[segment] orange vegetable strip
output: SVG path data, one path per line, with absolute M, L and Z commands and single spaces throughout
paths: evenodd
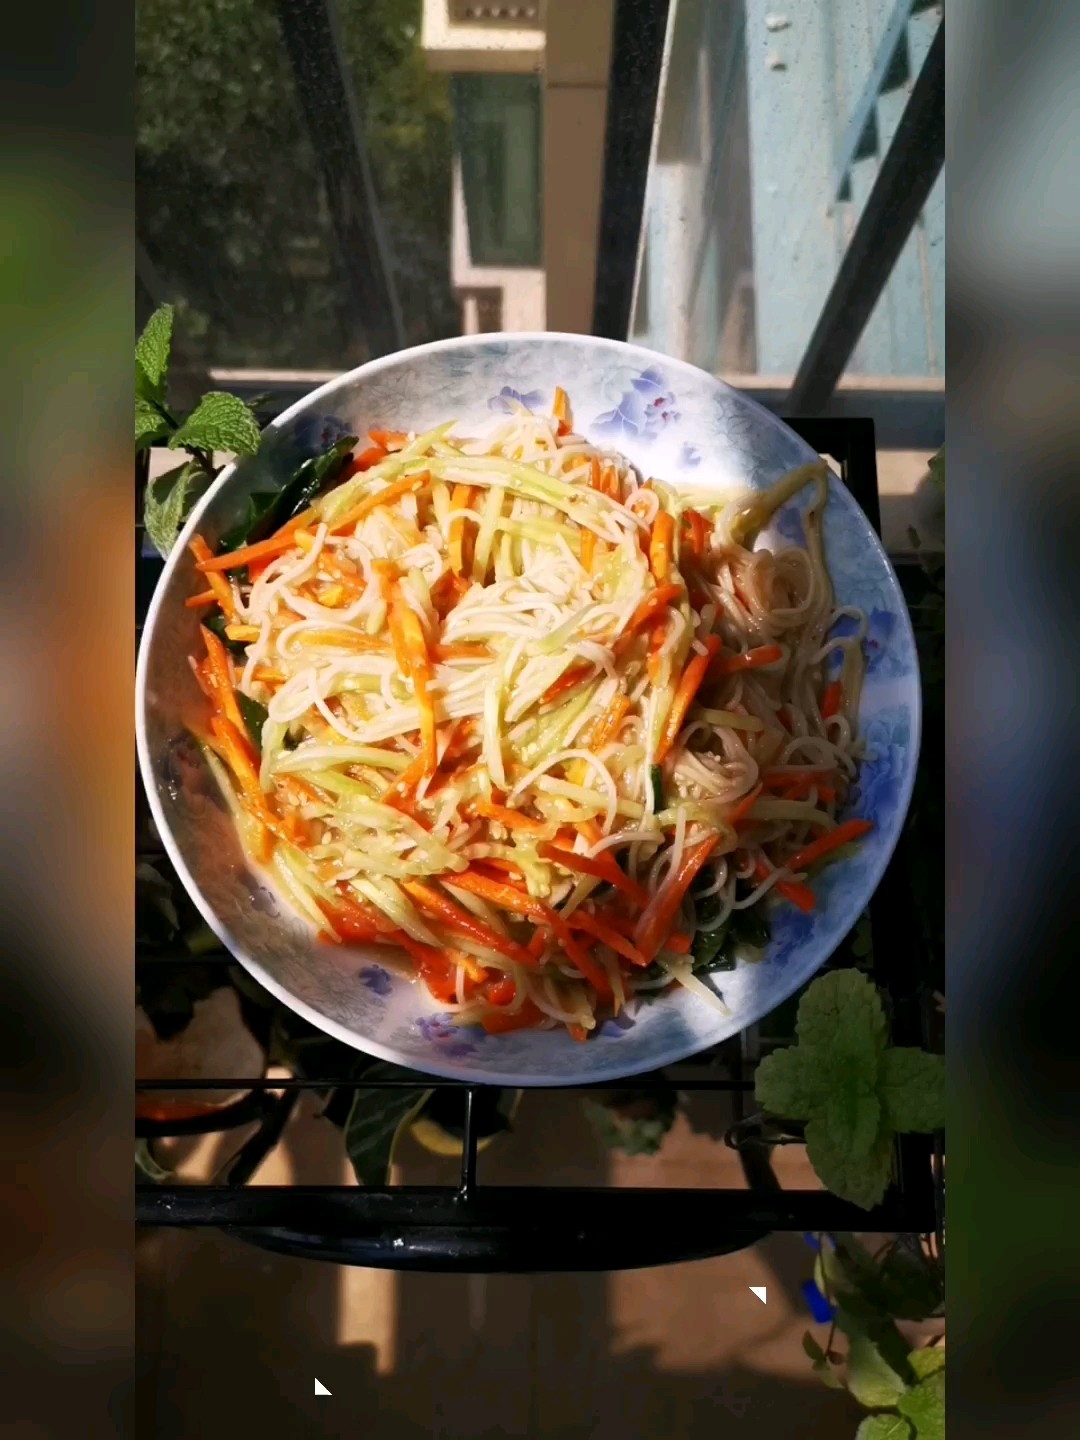
M 612 741 L 617 734 L 629 709 L 629 699 L 625 696 L 620 694 L 615 696 L 608 709 L 590 728 L 587 738 L 581 741 L 582 746 L 597 752 Z
M 349 511 L 331 527 L 329 533 L 337 534 L 350 527 L 379 507 L 393 502 L 412 490 L 427 483 L 430 479 L 430 472 L 421 470 L 389 484 L 379 491 L 366 495 Z
M 673 518 L 667 511 L 659 510 L 653 524 L 649 544 L 649 557 L 651 570 L 658 584 L 666 584 L 671 567 L 675 527 Z
M 233 622 L 236 618 L 236 608 L 231 588 L 227 580 L 221 575 L 209 574 L 206 580 L 214 593 L 228 621 Z M 201 570 L 204 564 L 212 560 L 212 554 L 206 542 L 201 535 L 195 535 L 188 546 L 196 562 L 196 568 Z
M 605 464 L 603 468 L 602 488 L 605 494 L 614 499 L 621 499 L 621 488 L 620 479 L 616 467 L 610 464 Z
M 719 834 L 713 833 L 686 849 L 678 869 L 669 874 L 635 929 L 634 942 L 647 963 L 651 962 L 662 947 L 678 913 L 687 890 L 718 842 Z
M 822 700 L 821 713 L 824 719 L 830 718 L 841 711 L 843 699 L 843 687 L 839 681 L 834 681 L 826 686 Z
M 228 656 L 223 643 L 215 633 L 200 625 L 207 655 L 210 680 L 217 699 L 217 706 L 223 714 L 242 735 L 246 733 L 243 719 L 234 692 Z
M 189 597 L 185 602 L 186 608 L 201 608 L 207 605 L 217 603 L 218 597 L 215 591 L 211 589 Z
M 717 637 L 711 636 L 706 639 L 706 655 L 695 654 L 685 668 L 679 682 L 656 754 L 656 762 L 661 764 L 678 735 L 690 705 L 702 683 L 710 663 L 720 644 Z
M 572 1039 L 578 1042 L 586 1042 L 588 1038 L 588 1032 L 583 1025 L 572 1023 L 565 1026 Z
M 714 673 L 729 675 L 770 665 L 783 658 L 783 649 L 777 645 L 766 645 L 732 656 L 718 656 L 714 664 Z
M 603 492 L 603 484 L 601 468 L 599 458 L 594 455 L 590 461 L 590 471 L 589 484 L 592 489 Z
M 518 1011 L 511 1013 L 488 1013 L 482 1016 L 481 1023 L 486 1033 L 494 1035 L 529 1028 L 535 1028 L 547 1018 L 531 1000 L 526 999 Z
M 315 509 L 309 507 L 291 518 L 268 538 L 273 540 L 282 539 L 318 520 L 318 514 Z
M 692 942 L 691 936 L 684 932 L 672 931 L 664 942 L 664 949 L 673 953 L 683 955 L 690 953 Z
M 532 958 L 523 946 L 499 934 L 438 890 L 422 881 L 409 879 L 401 881 L 402 887 L 429 915 L 440 920 L 459 933 L 465 934 L 482 944 L 521 963 L 527 964 L 532 963 Z
M 570 916 L 567 922 L 571 929 L 581 929 L 636 965 L 642 965 L 646 963 L 640 951 L 625 937 L 594 914 L 579 909 Z
M 543 843 L 538 846 L 538 854 L 565 869 L 599 878 L 625 893 L 641 909 L 648 903 L 648 896 L 643 888 L 627 876 L 609 856 L 588 857 L 549 843 Z
M 297 545 L 296 531 L 294 530 L 285 535 L 280 534 L 219 556 L 209 556 L 198 563 L 197 568 L 208 576 L 221 572 L 246 566 L 252 562 L 277 555 Z
M 432 653 L 434 658 L 439 661 L 449 661 L 457 659 L 474 660 L 489 660 L 493 657 L 489 647 L 483 644 L 471 644 L 467 643 L 445 644 L 440 643 L 432 647 Z
M 707 544 L 709 528 L 707 521 L 698 511 L 691 509 L 686 512 L 686 518 L 689 522 L 690 528 L 690 546 L 695 558 L 699 559 L 704 556 Z
M 816 903 L 812 890 L 807 886 L 798 882 L 782 880 L 776 883 L 775 890 L 805 913 L 810 913 L 814 910 Z M 760 859 L 755 865 L 754 876 L 758 884 L 763 883 L 774 872 Z
M 408 438 L 406 432 L 394 431 L 382 429 L 373 429 L 368 432 L 369 437 L 374 445 L 378 446 L 387 451 L 394 451 L 403 448 Z
M 366 449 L 354 458 L 348 471 L 349 475 L 370 469 L 387 457 L 387 451 L 380 445 L 376 445 Z
M 583 662 L 569 667 L 541 696 L 541 703 L 545 704 L 572 690 L 589 678 L 595 672 L 595 667 L 587 662 Z
M 561 386 L 557 386 L 555 390 L 552 408 L 552 414 L 557 420 L 570 422 L 570 407 L 567 393 Z
M 849 819 L 823 834 L 790 857 L 784 863 L 785 868 L 793 872 L 804 871 L 826 855 L 839 848 L 868 834 L 874 827 L 872 822 L 860 819 Z
M 613 647 L 616 657 L 624 652 L 632 641 L 632 637 L 647 626 L 675 600 L 682 595 L 682 586 L 675 584 L 664 584 L 649 593 L 638 606 L 631 616 L 622 635 L 618 637 Z
M 594 532 L 585 528 L 581 533 L 581 565 L 588 574 L 593 574 L 597 538 Z
M 497 821 L 508 828 L 535 835 L 545 835 L 551 832 L 551 824 L 525 815 L 519 811 L 490 802 L 481 797 L 474 802 L 473 808 L 477 814 L 491 820 Z
M 448 544 L 450 567 L 452 571 L 460 575 L 465 567 L 465 549 L 464 544 L 466 523 L 464 519 L 456 519 L 451 521 L 449 529 L 449 540 Z M 451 494 L 450 507 L 451 512 L 471 508 L 472 487 L 466 484 L 456 483 Z

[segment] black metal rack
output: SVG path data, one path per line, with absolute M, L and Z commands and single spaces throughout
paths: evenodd
M 399 1269 L 478 1272 L 575 1271 L 634 1268 L 709 1256 L 744 1248 L 773 1231 L 848 1230 L 927 1233 L 940 1223 L 933 1142 L 925 1136 L 903 1136 L 897 1143 L 896 1181 L 880 1206 L 868 1213 L 821 1191 L 785 1191 L 771 1168 L 770 1149 L 745 1115 L 744 1098 L 753 1089 L 751 1047 L 728 1047 L 715 1079 L 681 1073 L 689 1064 L 631 1080 L 634 1090 L 661 1087 L 731 1094 L 737 1123 L 728 1137 L 742 1163 L 748 1189 L 506 1187 L 482 1185 L 477 1178 L 476 1100 L 484 1087 L 431 1077 L 431 1089 L 464 1089 L 464 1143 L 458 1184 L 438 1187 L 254 1186 L 246 1183 L 280 1138 L 302 1091 L 328 1087 L 379 1088 L 416 1081 L 229 1078 L 137 1083 L 137 1088 L 243 1091 L 244 1098 L 204 1119 L 168 1122 L 139 1121 L 137 1134 L 177 1135 L 226 1130 L 257 1121 L 257 1128 L 228 1166 L 223 1183 L 210 1185 L 136 1185 L 136 1219 L 141 1225 L 218 1226 L 264 1248 L 342 1263 Z M 904 836 L 870 905 L 872 940 L 871 976 L 889 997 L 894 1042 L 920 1045 L 925 1039 L 925 991 L 916 960 L 921 944 L 908 896 L 909 841 Z M 876 528 L 880 529 L 873 423 L 857 419 L 800 419 L 787 422 L 818 451 L 834 458 L 846 483 Z M 161 564 L 145 556 L 138 561 L 137 598 L 140 625 Z M 192 955 L 141 951 L 136 966 L 193 963 Z M 161 851 L 143 833 L 138 856 L 160 863 Z M 901 578 L 918 587 L 919 567 L 901 565 Z M 224 951 L 197 957 L 199 963 L 233 963 Z

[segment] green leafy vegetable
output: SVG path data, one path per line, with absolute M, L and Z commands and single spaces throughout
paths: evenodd
M 241 542 L 246 543 L 256 541 L 272 533 L 296 514 L 308 507 L 321 491 L 336 480 L 345 466 L 358 442 L 358 437 L 351 435 L 341 438 L 320 455 L 303 462 Z
M 660 812 L 664 807 L 663 771 L 661 765 L 652 765 L 649 772 L 652 795 L 652 801 L 654 813 Z
M 137 395 L 135 410 L 135 442 L 136 452 L 146 449 L 169 434 L 172 428 L 168 420 L 153 402 Z
M 861 1423 L 856 1433 L 856 1440 L 911 1440 L 912 1432 L 910 1425 L 901 1417 L 892 1413 L 867 1416 Z
M 864 1406 L 874 1409 L 894 1406 L 907 1389 L 907 1382 L 888 1362 L 873 1339 L 867 1334 L 857 1334 L 849 1340 L 846 1383 L 850 1392 Z
M 278 500 L 278 492 L 256 492 L 249 495 L 247 501 L 247 513 L 245 519 L 222 536 L 218 548 L 222 553 L 237 549 L 247 544 L 262 520 Z
M 715 930 L 699 930 L 695 932 L 691 952 L 693 973 L 710 973 L 733 970 L 737 966 L 730 939 L 730 926 L 725 925 Z
M 154 546 L 163 557 L 167 558 L 173 547 L 193 504 L 205 491 L 211 478 L 197 461 L 192 460 L 149 481 L 146 488 L 144 504 L 144 526 Z
M 770 933 L 768 923 L 757 907 L 731 911 L 725 921 L 715 923 L 722 911 L 722 903 L 715 896 L 696 901 L 696 926 L 692 949 L 693 973 L 711 973 L 733 970 L 736 966 L 738 953 L 747 949 L 758 951 L 767 945 Z
M 174 314 L 172 305 L 165 304 L 159 307 L 150 318 L 136 344 L 136 375 L 137 393 L 160 401 L 164 400 L 167 371 L 170 354 Z
M 203 397 L 196 408 L 169 439 L 170 448 L 184 447 L 207 452 L 225 451 L 240 455 L 249 455 L 257 452 L 261 438 L 260 429 L 249 407 L 236 396 L 225 392 L 210 392 Z
M 942 1058 L 919 1051 L 898 1051 L 888 1046 L 886 1017 L 878 992 L 866 976 L 852 969 L 821 976 L 807 991 L 800 1004 L 796 1029 L 798 1045 L 766 1057 L 758 1066 L 755 1094 L 764 1107 L 789 1120 L 806 1121 L 807 1153 L 820 1179 L 833 1193 L 869 1209 L 882 1199 L 891 1177 L 893 1138 L 898 1129 L 936 1129 L 944 1124 Z
M 397 1143 L 412 1119 L 421 1109 L 431 1092 L 424 1084 L 424 1077 L 395 1065 L 379 1062 L 363 1073 L 372 1078 L 404 1078 L 415 1075 L 417 1086 L 368 1090 L 357 1088 L 344 1129 L 346 1150 L 360 1185 L 381 1186 L 387 1183 Z
M 263 727 L 268 717 L 268 711 L 266 706 L 248 696 L 241 691 L 236 691 L 236 698 L 244 722 L 257 750 L 261 751 Z
M 944 1373 L 940 1370 L 897 1399 L 897 1408 L 904 1417 L 912 1422 L 917 1440 L 944 1440 L 945 1428 Z
M 945 1369 L 946 1357 L 945 1349 L 940 1346 L 928 1346 L 911 1352 L 909 1362 L 914 1373 L 919 1380 L 925 1380 Z

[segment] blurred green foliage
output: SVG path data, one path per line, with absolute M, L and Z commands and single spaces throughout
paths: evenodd
M 274 6 L 264 0 L 139 0 L 136 11 L 136 165 L 138 237 L 165 293 L 152 298 L 173 300 L 189 361 L 206 366 L 339 369 L 367 358 L 361 317 L 351 318 L 317 157 L 305 130 Z M 410 344 L 458 333 L 459 323 L 449 277 L 451 116 L 447 77 L 428 71 L 419 44 L 421 0 L 337 0 L 342 44 L 362 123 Z

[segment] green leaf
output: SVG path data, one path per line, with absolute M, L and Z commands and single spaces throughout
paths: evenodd
M 817 1048 L 832 1058 L 834 1070 L 854 1063 L 862 1075 L 876 1075 L 878 1061 L 887 1044 L 887 1022 L 879 993 L 870 980 L 859 971 L 849 969 L 832 972 L 821 977 L 808 988 L 799 1006 L 797 1034 L 800 1045 Z
M 341 438 L 320 455 L 302 463 L 247 532 L 242 543 L 256 541 L 273 532 L 298 513 L 307 508 L 311 501 L 335 480 L 344 468 L 357 443 L 357 436 L 351 435 Z M 235 531 L 224 539 L 231 540 Z
M 256 528 L 265 515 L 271 510 L 278 498 L 277 492 L 254 492 L 247 497 L 247 513 L 245 519 L 221 536 L 218 547 L 219 553 L 229 552 L 247 544 Z
M 391 1088 L 371 1090 L 357 1089 L 344 1129 L 346 1151 L 361 1185 L 382 1186 L 387 1183 L 397 1143 L 432 1091 L 421 1083 L 414 1087 Z M 404 1078 L 416 1073 L 394 1065 L 379 1062 L 364 1073 L 372 1078 Z M 416 1075 L 419 1083 L 426 1077 Z
M 870 1153 L 878 1136 L 881 1119 L 881 1105 L 874 1094 L 854 1080 L 851 1084 L 833 1087 L 826 1097 L 818 1116 L 837 1146 L 843 1147 L 852 1162 L 859 1161 Z
M 944 1440 L 945 1424 L 944 1371 L 939 1371 L 926 1379 L 905 1394 L 896 1402 L 897 1408 L 912 1424 L 918 1440 Z
M 902 1133 L 911 1131 L 932 1132 L 945 1126 L 945 1065 L 943 1056 L 931 1054 L 918 1048 L 894 1047 L 885 1052 L 882 1072 L 881 1093 L 887 1118 L 895 1130 Z
M 152 1154 L 149 1141 L 145 1139 L 138 1139 L 135 1143 L 135 1155 L 136 1181 L 142 1178 L 148 1179 L 156 1183 L 162 1183 L 170 1179 L 173 1172 L 160 1166 Z
M 944 1371 L 946 1362 L 946 1352 L 942 1345 L 924 1347 L 913 1351 L 909 1354 L 909 1363 L 915 1375 L 920 1381 L 925 1380 L 940 1372 Z
M 239 455 L 255 454 L 258 450 L 262 433 L 249 407 L 237 397 L 226 392 L 210 392 L 203 397 L 199 404 L 169 439 L 170 448 L 184 447 L 211 452 L 224 451 Z
M 254 743 L 257 750 L 261 751 L 263 727 L 268 717 L 268 711 L 266 706 L 237 690 L 236 695 L 238 705 L 246 727 Z
M 796 1046 L 778 1050 L 760 1060 L 755 1074 L 755 1094 L 759 1103 L 774 1114 L 789 1119 L 802 1121 L 810 1118 L 827 1099 L 826 1079 L 812 1054 L 808 1054 L 802 1046 Z
M 698 928 L 695 932 L 691 950 L 693 974 L 710 973 L 735 969 L 736 962 L 731 943 L 729 926 L 725 924 L 716 929 L 712 930 Z
M 853 1396 L 868 1409 L 893 1407 L 907 1390 L 906 1383 L 887 1362 L 872 1339 L 866 1335 L 857 1335 L 849 1340 L 847 1367 L 847 1387 Z
M 135 405 L 135 448 L 137 452 L 147 448 L 169 434 L 172 427 L 154 403 L 137 395 Z
M 856 1433 L 855 1440 L 911 1440 L 912 1434 L 911 1427 L 905 1419 L 895 1414 L 879 1414 L 867 1417 L 862 1421 Z
M 149 481 L 146 488 L 144 502 L 144 526 L 154 546 L 163 557 L 167 558 L 175 543 L 192 505 L 208 484 L 211 477 L 194 461 L 190 461 Z
M 165 304 L 159 307 L 150 318 L 136 344 L 136 393 L 149 400 L 164 401 L 166 379 L 171 346 L 174 312 L 172 305 Z
M 879 1203 L 883 1197 L 891 1179 L 893 1154 L 892 1133 L 887 1126 L 882 1126 L 869 1153 L 857 1160 L 853 1160 L 849 1151 L 830 1130 L 827 1124 L 813 1118 L 806 1126 L 807 1153 L 815 1171 L 827 1189 L 837 1196 L 867 1209 Z

